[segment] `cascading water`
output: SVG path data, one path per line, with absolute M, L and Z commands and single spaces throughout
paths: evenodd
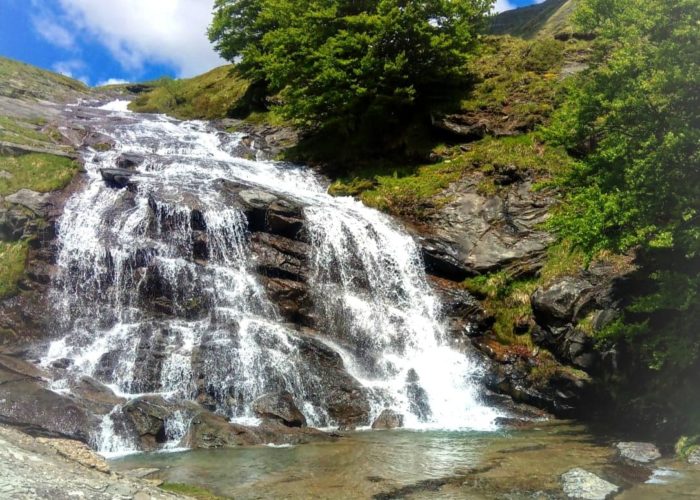
M 290 392 L 311 426 L 332 426 L 338 423 L 329 407 L 331 381 L 321 366 L 306 359 L 304 333 L 283 319 L 254 270 L 256 261 L 244 212 L 221 187 L 224 182 L 252 187 L 296 201 L 303 209 L 311 251 L 308 283 L 317 319 L 315 340 L 341 356 L 344 369 L 366 393 L 370 409 L 367 425 L 386 407 L 404 415 L 408 428 L 492 428 L 496 413 L 479 402 L 476 393 L 477 364 L 448 345 L 438 300 L 428 286 L 416 244 L 392 220 L 352 199 L 330 197 L 313 172 L 287 164 L 241 159 L 234 152 L 240 137 L 211 130 L 204 122 L 180 122 L 161 116 L 142 116 L 124 113 L 122 104 L 109 104 L 102 113 L 94 111 L 95 127 L 115 140 L 110 152 L 86 152 L 87 186 L 69 200 L 59 224 L 58 272 L 53 288 L 57 306 L 59 339 L 51 344 L 43 362 L 48 365 L 60 359 L 72 360 L 66 374 L 53 388 L 68 390 L 70 377 L 89 374 L 128 399 L 149 393 L 198 402 L 233 420 L 253 421 L 252 402 L 267 392 L 280 389 Z M 143 156 L 127 188 L 117 189 L 106 184 L 99 170 L 112 167 L 124 152 Z M 117 406 L 105 419 L 93 442 L 103 452 L 125 451 L 137 446 L 115 428 L 113 417 L 121 410 Z M 187 430 L 187 413 L 178 412 L 165 423 L 170 447 L 175 445 Z M 206 247 L 197 254 L 198 242 Z

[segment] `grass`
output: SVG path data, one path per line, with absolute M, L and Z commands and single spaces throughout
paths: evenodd
M 193 78 L 176 80 L 164 79 L 153 83 L 154 89 L 136 98 L 128 107 L 133 111 L 151 113 L 165 113 L 181 119 L 214 119 L 227 117 L 245 95 L 250 83 L 239 75 L 233 65 L 227 65 L 215 69 L 211 71 Z
M 33 66 L 6 58 L 0 56 L 0 95 L 8 97 L 42 99 L 42 100 L 57 101 L 72 98 L 79 94 L 87 94 L 91 91 L 87 86 L 78 81 L 53 72 L 43 70 Z
M 26 241 L 13 242 L 9 243 L 0 241 L 0 299 L 13 295 L 17 292 L 17 284 L 23 275 L 27 257 L 28 249 L 28 245 Z
M 225 497 L 218 496 L 204 488 L 182 483 L 165 483 L 159 487 L 166 491 L 183 495 L 200 500 L 224 500 Z
M 0 177 L 0 195 L 9 195 L 23 188 L 39 192 L 48 192 L 60 189 L 66 186 L 77 172 L 78 166 L 75 161 L 65 157 L 41 153 L 33 153 L 19 156 L 0 156 L 0 170 L 8 173 L 10 177 Z
M 516 10 L 507 11 L 494 17 L 491 27 L 491 33 L 502 35 L 508 34 L 525 38 L 533 38 L 539 36 L 553 36 L 559 33 L 571 31 L 570 17 L 575 7 L 575 0 L 549 0 L 545 2 Z
M 512 344 L 533 345 L 530 337 L 529 322 L 532 312 L 530 297 L 538 287 L 546 286 L 557 278 L 578 273 L 583 268 L 585 261 L 583 253 L 572 248 L 570 242 L 565 241 L 552 245 L 549 249 L 544 265 L 535 277 L 515 278 L 506 270 L 466 279 L 464 283 L 465 288 L 478 297 L 483 298 L 482 304 L 487 312 L 496 319 L 492 330 L 498 341 L 508 345 Z M 516 325 L 523 325 L 523 330 L 516 332 Z
M 448 197 L 440 196 L 443 190 L 467 173 L 480 172 L 484 176 L 477 189 L 484 195 L 494 195 L 500 193 L 500 187 L 496 185 L 493 176 L 503 169 L 513 168 L 522 172 L 530 172 L 541 178 L 550 177 L 567 168 L 571 161 L 564 150 L 543 145 L 534 134 L 525 134 L 520 136 L 497 138 L 488 137 L 465 148 L 438 146 L 434 151 L 445 158 L 441 163 L 413 167 L 398 167 L 381 163 L 358 170 L 334 182 L 328 191 L 333 195 L 358 196 L 365 204 L 393 214 L 421 219 L 448 201 Z

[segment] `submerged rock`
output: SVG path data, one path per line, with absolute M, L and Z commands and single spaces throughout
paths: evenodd
M 286 391 L 281 391 L 283 392 L 266 394 L 253 401 L 252 408 L 255 414 L 262 419 L 278 421 L 289 427 L 305 427 L 307 422 L 305 417 L 297 407 L 292 394 Z
M 618 491 L 619 487 L 609 482 L 604 480 L 592 473 L 580 468 L 575 468 L 570 470 L 561 476 L 562 487 L 567 497 L 572 499 L 591 500 L 605 500 Z
M 622 459 L 633 462 L 647 464 L 661 458 L 661 454 L 656 446 L 652 443 L 638 442 L 620 442 L 616 444 L 619 455 Z
M 385 409 L 375 420 L 372 424 L 371 428 L 377 430 L 382 429 L 393 429 L 403 427 L 404 423 L 404 416 L 391 409 Z
M 144 157 L 140 155 L 132 153 L 123 153 L 117 158 L 116 163 L 117 168 L 122 170 L 127 169 L 132 169 L 137 166 L 144 162 Z

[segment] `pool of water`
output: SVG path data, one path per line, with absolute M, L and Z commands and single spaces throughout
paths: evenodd
M 478 499 L 562 498 L 560 475 L 574 467 L 581 467 L 624 488 L 618 497 L 623 499 L 700 498 L 700 469 L 674 460 L 661 460 L 650 468 L 626 466 L 616 460 L 611 438 L 594 435 L 581 425 L 567 422 L 546 422 L 523 429 L 492 433 L 380 431 L 350 433 L 336 441 L 287 447 L 267 446 L 134 455 L 113 460 L 110 465 L 116 471 L 153 466 L 161 470 L 155 476 L 167 482 L 191 484 L 205 488 L 219 495 L 240 499 L 273 498 L 468 498 Z

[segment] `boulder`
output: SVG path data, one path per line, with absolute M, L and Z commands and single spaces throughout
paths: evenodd
M 278 421 L 289 427 L 306 427 L 306 418 L 296 406 L 293 395 L 286 391 L 283 392 L 266 394 L 253 401 L 252 408 L 255 414 L 262 419 Z
M 109 168 L 107 169 L 101 169 L 100 172 L 102 178 L 108 186 L 118 189 L 127 187 L 130 183 L 131 178 L 134 174 L 134 172 L 130 170 L 118 168 Z
M 27 234 L 32 218 L 21 209 L 0 209 L 0 240 L 7 241 L 17 241 Z
M 619 491 L 619 487 L 609 482 L 604 480 L 592 473 L 580 468 L 575 468 L 570 470 L 561 476 L 561 481 L 563 490 L 567 498 L 586 500 L 604 500 L 610 497 Z
M 30 210 L 40 217 L 46 217 L 51 206 L 50 199 L 50 194 L 46 193 L 40 193 L 27 189 L 21 189 L 13 194 L 5 197 L 5 201 L 14 204 L 22 206 Z
M 138 166 L 144 162 L 144 157 L 138 154 L 132 153 L 123 153 L 117 158 L 116 163 L 117 168 L 122 170 L 133 169 Z
M 184 418 L 192 418 L 205 411 L 195 403 L 188 401 L 169 401 L 160 396 L 143 396 L 130 401 L 121 408 L 121 415 L 123 420 L 119 423 L 132 431 L 138 438 L 141 450 L 148 451 L 160 448 L 170 437 L 167 432 L 167 421 L 172 418 Z
M 562 277 L 547 287 L 537 289 L 531 298 L 531 304 L 536 318 L 540 323 L 551 322 L 567 323 L 572 321 L 581 314 L 581 309 L 591 301 L 590 293 L 593 289 L 593 285 L 585 279 L 574 277 Z
M 618 451 L 619 457 L 624 460 L 635 463 L 647 464 L 653 462 L 661 457 L 661 454 L 656 446 L 652 443 L 638 442 L 620 442 L 615 445 Z
M 400 414 L 391 409 L 385 409 L 374 421 L 371 427 L 376 430 L 385 429 L 393 429 L 403 427 L 404 419 L 403 415 Z
M 689 463 L 693 465 L 700 465 L 700 447 L 697 447 L 689 453 L 687 457 L 688 464 Z
M 0 422 L 18 427 L 30 434 L 51 437 L 63 437 L 88 442 L 93 430 L 97 427 L 98 421 L 85 407 L 73 399 L 44 388 L 40 379 L 36 378 L 37 372 L 27 371 L 27 364 L 19 361 L 10 363 L 4 359 L 0 366 Z
M 101 415 L 105 415 L 111 412 L 115 406 L 127 402 L 124 398 L 116 396 L 112 390 L 103 384 L 89 376 L 82 376 L 77 380 L 71 381 L 70 386 L 72 395 L 94 414 Z

